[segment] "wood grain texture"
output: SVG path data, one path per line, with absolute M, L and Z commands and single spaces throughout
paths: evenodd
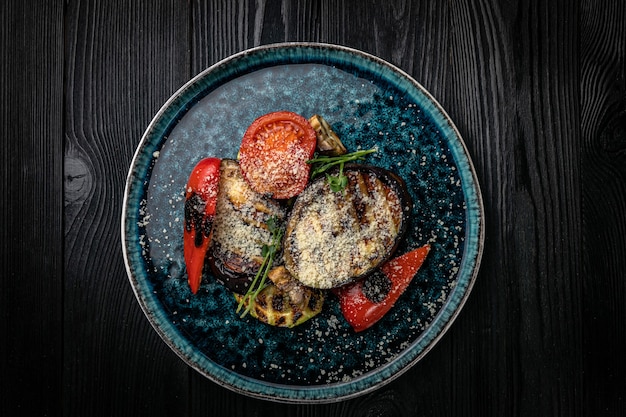
M 1 154 L 2 177 L 1 194 L 4 198 L 0 211 L 0 233 L 2 245 L 0 264 L 2 271 L 0 281 L 0 338 L 0 373 L 2 377 L 0 400 L 0 415 L 9 416 L 51 415 L 60 409 L 61 390 L 58 382 L 62 374 L 62 298 L 63 274 L 62 229 L 63 191 L 62 187 L 63 59 L 63 2 L 31 1 L 29 5 L 21 1 L 8 1 L 3 3 L 0 19 L 0 46 L 2 57 L 0 61 L 0 133 L 3 143 Z
M 626 416 L 626 126 L 626 6 L 622 0 L 505 0 L 388 1 L 312 0 L 232 0 L 22 1 L 9 0 L 1 11 L 0 127 L 5 145 L 2 152 L 1 267 L 0 289 L 2 320 L 0 415 L 273 416 Z M 277 404 L 239 395 L 208 380 L 184 364 L 160 339 L 143 314 L 128 283 L 120 249 L 121 206 L 127 170 L 142 133 L 162 104 L 188 79 L 227 56 L 254 46 L 284 41 L 311 41 L 341 44 L 375 54 L 409 73 L 432 93 L 455 121 L 473 159 L 485 201 L 487 237 L 481 270 L 471 296 L 451 329 L 422 361 L 382 389 L 348 401 L 322 405 Z
M 150 326 L 140 309 L 129 284 L 120 251 L 120 223 L 123 192 L 130 161 L 143 132 L 158 109 L 188 78 L 188 7 L 179 1 L 152 2 L 148 5 L 138 1 L 121 2 L 75 1 L 69 4 L 67 12 L 65 154 L 66 162 L 65 263 L 64 348 L 63 408 L 65 415 L 164 415 L 185 412 L 187 405 L 186 382 L 189 370 L 164 344 Z
M 626 413 L 626 362 L 622 359 L 626 348 L 626 187 L 626 6 L 623 2 L 615 3 L 582 1 L 581 7 L 581 132 L 583 141 L 581 149 L 584 243 L 583 297 L 582 308 L 583 315 L 582 330 L 584 337 L 584 410 L 586 415 L 618 415 Z
M 520 2 L 514 7 L 505 8 L 491 2 L 456 2 L 451 15 L 464 18 L 455 25 L 453 54 L 454 70 L 449 82 L 453 87 L 444 101 L 463 132 L 476 165 L 486 202 L 487 238 L 484 263 L 472 299 L 486 304 L 477 308 L 482 315 L 471 321 L 482 326 L 476 330 L 487 338 L 474 340 L 481 352 L 477 369 L 486 368 L 490 377 L 476 388 L 476 395 L 487 403 L 477 405 L 476 412 L 486 406 L 497 415 L 527 415 L 540 410 L 552 410 L 558 415 L 576 415 L 580 407 L 582 357 L 579 351 L 570 348 L 581 344 L 580 330 L 574 324 L 579 322 L 581 229 L 580 194 L 575 185 L 580 182 L 577 86 L 577 9 L 552 3 Z

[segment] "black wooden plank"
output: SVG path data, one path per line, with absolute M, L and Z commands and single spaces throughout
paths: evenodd
M 62 134 L 63 24 L 63 2 L 33 1 L 9 1 L 3 3 L 0 19 L 0 47 L 2 54 L 0 61 L 0 130 L 3 142 L 1 193 L 4 201 L 0 207 L 1 239 L 0 265 L 2 272 L 0 283 L 0 316 L 2 340 L 0 344 L 0 372 L 3 381 L 0 399 L 0 415 L 10 416 L 55 415 L 61 412 L 62 334 L 62 236 L 62 174 L 63 138 Z
M 451 15 L 453 38 L 448 83 L 451 87 L 442 101 L 458 124 L 473 156 L 485 199 L 487 238 L 484 258 L 477 284 L 468 306 L 468 320 L 452 331 L 456 335 L 468 325 L 472 332 L 459 335 L 468 348 L 461 351 L 474 369 L 467 386 L 459 387 L 460 394 L 467 397 L 473 414 L 482 414 L 487 410 L 496 415 L 531 415 L 541 410 L 557 411 L 557 415 L 576 415 L 581 406 L 581 334 L 577 324 L 580 320 L 581 226 L 581 191 L 575 186 L 580 180 L 579 152 L 578 57 L 578 10 L 575 5 L 541 1 L 511 3 L 455 1 Z
M 225 0 L 211 2 L 197 1 L 192 2 L 191 37 L 191 66 L 193 74 L 197 74 L 220 60 L 238 52 L 258 45 L 260 40 L 260 31 L 263 27 L 264 2 L 259 3 L 259 8 L 250 7 L 250 1 L 234 2 Z
M 584 415 L 611 416 L 626 415 L 626 323 L 626 177 L 626 5 L 622 2 L 599 2 L 581 1 L 581 127 L 583 142 L 581 148 L 584 242 L 584 251 L 581 255 L 585 261 L 583 273 L 582 321 L 584 366 Z
M 160 339 L 140 310 L 127 278 L 120 249 L 120 224 L 122 200 L 126 177 L 132 156 L 144 130 L 157 110 L 188 77 L 188 8 L 184 2 L 163 0 L 156 2 L 129 1 L 119 2 L 75 1 L 69 3 L 67 12 L 65 154 L 66 163 L 65 262 L 64 349 L 63 405 L 65 415 L 177 415 L 186 413 L 188 369 Z

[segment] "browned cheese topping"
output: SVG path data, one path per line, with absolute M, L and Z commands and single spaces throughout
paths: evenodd
M 348 185 L 343 192 L 332 192 L 325 180 L 313 181 L 297 199 L 287 225 L 284 244 L 284 258 L 285 266 L 293 276 L 306 286 L 325 289 L 335 287 L 370 271 L 381 263 L 391 251 L 398 236 L 403 218 L 402 214 L 403 210 L 401 201 L 394 189 L 384 182 L 375 174 L 367 170 L 350 170 L 345 173 L 348 178 Z
M 262 250 L 263 245 L 270 244 L 272 237 L 267 225 L 269 218 L 274 216 L 282 222 L 285 217 L 285 210 L 279 203 L 253 191 L 243 178 L 237 161 L 231 160 L 223 160 L 220 169 L 220 181 L 213 232 L 213 244 L 216 255 L 236 272 L 247 274 L 255 274 L 263 261 Z

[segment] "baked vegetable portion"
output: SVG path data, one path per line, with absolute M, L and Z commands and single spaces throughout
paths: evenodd
M 274 326 L 291 328 L 301 324 L 318 314 L 322 309 L 324 301 L 324 294 L 322 291 L 309 288 L 304 288 L 302 298 L 299 302 L 295 302 L 290 296 L 288 291 L 282 290 L 272 284 L 267 286 L 254 298 L 249 298 L 244 301 L 244 305 L 247 309 L 249 303 L 253 303 L 253 307 L 248 311 L 251 316 L 267 324 Z M 238 303 L 242 302 L 243 296 L 235 293 L 235 298 Z
M 212 243 L 209 260 L 213 271 L 218 280 L 234 291 L 244 293 L 263 262 L 264 257 L 262 252 L 264 246 L 271 244 L 272 236 L 268 223 L 272 218 L 282 223 L 286 216 L 286 209 L 281 203 L 266 196 L 255 192 L 243 178 L 239 165 L 236 160 L 223 159 L 220 168 L 220 179 L 213 230 Z
M 334 289 L 332 290 L 338 297 L 342 314 L 355 331 L 359 332 L 371 327 L 390 311 L 394 305 L 410 284 L 423 264 L 430 250 L 430 245 L 427 244 L 388 261 L 379 268 L 376 272 L 362 280 Z
M 316 148 L 320 155 L 337 156 L 343 155 L 347 153 L 347 150 L 338 136 L 333 130 L 326 120 L 321 115 L 314 115 L 308 119 L 311 126 L 315 131 L 317 139 L 317 144 Z
M 318 177 L 297 197 L 287 222 L 283 246 L 284 265 L 293 277 L 308 287 L 324 289 L 334 288 L 356 279 L 366 276 L 393 254 L 406 229 L 407 221 L 405 214 L 410 212 L 411 204 L 410 198 L 402 180 L 391 172 L 380 168 L 361 165 L 346 165 L 343 174 L 346 178 L 346 186 L 342 191 L 334 192 L 325 177 Z
M 310 168 L 307 162 L 313 156 L 316 146 L 316 133 L 305 118 L 295 113 L 286 111 L 278 111 L 261 116 L 252 123 L 245 132 L 239 151 L 239 155 L 243 176 L 254 190 L 263 194 L 267 194 L 276 199 L 288 199 L 300 193 L 305 187 L 308 181 Z
M 184 240 L 184 256 L 187 272 L 189 285 L 192 293 L 196 294 L 200 286 L 206 255 L 210 246 L 212 230 L 215 213 L 218 190 L 220 169 L 220 158 L 208 157 L 199 161 L 190 174 L 185 193 L 183 242 Z

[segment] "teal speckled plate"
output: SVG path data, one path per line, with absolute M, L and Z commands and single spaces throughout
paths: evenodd
M 378 58 L 353 49 L 323 44 L 297 43 L 258 47 L 229 57 L 196 76 L 171 97 L 150 123 L 136 151 L 127 179 L 122 218 L 122 246 L 130 282 L 144 313 L 163 340 L 190 366 L 218 384 L 247 395 L 284 402 L 330 402 L 353 397 L 375 390 L 407 370 L 427 353 L 450 326 L 469 295 L 479 267 L 484 237 L 484 217 L 480 192 L 475 173 L 463 141 L 449 117 L 426 90 L 404 72 Z M 206 156 L 235 158 L 245 128 L 258 116 L 276 110 L 290 110 L 308 118 L 317 112 L 327 119 L 350 150 L 378 147 L 379 151 L 368 158 L 367 163 L 390 169 L 405 179 L 414 203 L 407 236 L 398 249 L 402 252 L 429 243 L 433 246 L 425 265 L 390 313 L 371 329 L 356 334 L 343 319 L 335 299 L 329 295 L 322 313 L 294 330 L 270 327 L 249 317 L 241 319 L 236 315 L 234 297 L 207 272 L 197 295 L 193 296 L 187 285 L 182 243 L 184 190 L 187 177 L 197 161 Z

